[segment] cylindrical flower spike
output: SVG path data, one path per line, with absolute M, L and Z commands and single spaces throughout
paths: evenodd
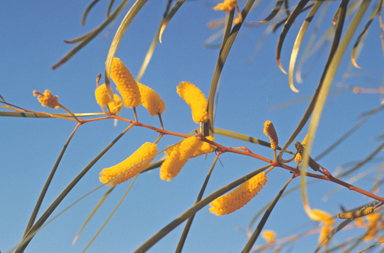
M 54 108 L 59 109 L 60 107 L 60 106 L 58 102 L 58 96 L 53 96 L 50 90 L 45 90 L 44 94 L 34 90 L 33 93 L 34 96 L 38 96 L 38 99 L 40 103 L 41 103 L 43 107 L 48 106 L 49 108 L 56 109 Z
M 325 224 L 325 225 L 321 227 L 321 229 L 318 242 L 320 243 L 323 242 L 323 241 L 328 235 L 332 230 L 332 227 L 329 225 Z M 330 241 L 330 238 L 328 238 L 328 239 L 324 241 L 323 245 L 328 245 Z
M 130 108 L 134 107 L 138 107 L 141 103 L 141 97 L 139 89 L 137 84 L 135 80 L 130 72 L 120 60 L 119 58 L 114 58 L 112 62 L 110 75 L 117 87 L 117 89 L 121 95 L 125 106 Z
M 201 155 L 211 153 L 215 151 L 215 147 L 208 143 L 200 140 L 199 143 L 200 143 L 197 149 L 193 154 L 192 157 L 200 156 Z M 206 139 L 213 142 L 215 141 L 215 138 L 212 136 L 207 136 Z
M 277 134 L 273 125 L 271 121 L 266 121 L 264 125 L 264 131 L 265 135 L 269 136 L 272 150 L 276 150 L 278 147 L 278 139 Z
M 124 182 L 137 175 L 151 163 L 157 153 L 157 149 L 156 144 L 151 143 L 147 142 L 142 145 L 139 149 L 132 154 L 132 155 L 122 162 L 116 165 L 109 168 L 103 169 L 100 173 L 100 178 L 99 178 L 102 183 L 106 183 L 109 181 L 118 177 L 117 179 L 107 184 L 110 185 L 116 185 Z
M 108 106 L 110 110 L 111 113 L 115 114 L 121 110 L 123 105 L 123 104 L 120 98 L 117 94 L 113 94 L 114 100 L 115 101 L 111 101 L 108 94 L 107 89 L 105 84 L 102 85 L 96 88 L 95 93 L 96 98 L 97 102 L 101 107 L 106 106 Z
M 321 230 L 319 238 L 319 243 L 321 243 L 327 236 L 332 230 L 331 226 L 335 223 L 335 222 L 332 216 L 328 213 L 324 211 L 317 209 L 313 209 L 313 215 L 315 216 L 311 217 L 311 218 L 316 221 L 321 222 Z M 328 244 L 330 240 L 329 239 L 324 242 L 325 246 L 326 245 Z
M 368 219 L 368 224 L 366 228 L 367 232 L 366 230 L 367 235 L 364 237 L 364 241 L 367 242 L 371 241 L 374 237 L 378 231 L 380 224 L 379 220 L 381 219 L 381 214 L 376 212 L 366 216 L 367 221 Z
M 374 207 L 372 206 L 370 207 L 369 207 L 356 211 L 347 212 L 343 213 L 339 213 L 337 216 L 337 218 L 344 219 L 353 219 L 368 215 L 374 212 Z
M 106 106 L 107 106 L 110 101 L 111 101 L 108 94 L 106 86 L 106 84 L 101 84 L 103 85 L 98 86 L 95 91 L 95 95 L 97 102 L 101 107 Z
M 302 157 L 304 149 L 303 145 L 297 141 L 294 144 L 297 150 L 297 153 L 295 157 L 295 160 L 297 164 L 298 167 L 299 165 L 302 161 Z
M 231 192 L 227 194 L 217 198 L 212 202 L 210 204 L 211 208 L 209 209 L 211 213 L 213 213 L 219 216 L 231 213 L 241 208 L 248 203 L 251 199 L 255 197 L 267 182 L 267 178 L 264 172 L 258 174 L 242 184 L 237 188 Z
M 164 102 L 158 94 L 152 89 L 140 83 L 137 83 L 140 91 L 141 97 L 141 102 L 143 106 L 147 109 L 151 116 L 156 116 L 157 114 L 161 114 L 165 111 L 166 107 Z
M 191 157 L 198 147 L 200 143 L 198 139 L 194 135 L 185 139 L 178 145 L 173 147 L 169 155 L 165 160 L 162 165 L 160 169 L 160 179 L 169 181 L 173 178 L 176 177 L 188 160 Z
M 203 123 L 207 122 L 208 118 L 207 111 L 207 101 L 203 93 L 195 86 L 189 82 L 180 82 L 180 84 L 177 88 L 177 93 L 181 96 L 179 97 L 183 98 L 190 107 L 192 112 L 193 120 L 197 123 Z

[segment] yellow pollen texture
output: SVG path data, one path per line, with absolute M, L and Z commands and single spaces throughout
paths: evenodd
M 139 89 L 137 84 L 135 80 L 130 72 L 120 60 L 119 58 L 114 58 L 112 62 L 110 75 L 117 87 L 117 89 L 121 95 L 125 106 L 129 108 L 138 107 L 141 103 L 141 97 Z
M 248 203 L 251 199 L 255 197 L 267 182 L 267 178 L 264 172 L 258 174 L 242 184 L 237 188 L 231 192 L 227 194 L 217 198 L 212 202 L 210 204 L 210 212 L 219 216 L 231 213 L 241 208 Z
M 166 108 L 165 103 L 157 93 L 152 89 L 140 83 L 137 83 L 140 91 L 141 97 L 141 102 L 143 106 L 147 109 L 151 116 L 156 116 L 157 114 L 161 114 L 160 115 L 164 112 Z
M 151 163 L 154 158 L 155 154 L 157 153 L 157 149 L 156 144 L 151 143 L 147 142 L 142 145 L 137 151 L 135 151 L 132 155 L 122 162 L 112 167 L 103 169 L 100 173 L 100 178 L 99 178 L 102 183 L 106 183 L 111 180 L 117 178 L 115 177 L 121 176 L 113 181 L 107 184 L 110 185 L 116 185 L 124 182 L 137 175 Z M 123 174 L 122 176 L 119 175 Z
M 123 104 L 123 103 L 120 97 L 116 94 L 112 95 L 114 96 L 114 101 L 112 101 L 108 102 L 108 106 L 110 110 L 111 113 L 115 114 L 120 111 L 121 111 Z
M 220 3 L 214 7 L 214 10 L 221 10 L 227 13 L 229 12 L 237 6 L 237 0 L 226 0 L 222 3 Z
M 195 86 L 189 82 L 180 82 L 180 84 L 177 88 L 177 93 L 181 96 L 179 97 L 183 98 L 190 107 L 192 112 L 193 120 L 197 123 L 203 123 L 207 122 L 208 118 L 207 111 L 207 101 L 203 93 Z
M 169 181 L 173 178 L 176 177 L 188 160 L 191 157 L 198 147 L 200 143 L 198 139 L 194 136 L 185 139 L 178 145 L 173 147 L 169 155 L 163 163 L 160 169 L 160 179 Z
M 272 150 L 276 150 L 278 147 L 278 139 L 277 134 L 273 125 L 271 121 L 266 121 L 264 125 L 264 131 L 265 135 L 269 136 Z
M 42 105 L 43 107 L 48 106 L 49 108 L 56 109 L 60 108 L 59 104 L 58 103 L 58 96 L 53 96 L 50 90 L 45 90 L 44 94 L 37 91 L 33 91 L 33 95 L 39 97 L 37 97 L 39 101 Z
M 199 143 L 199 145 L 196 151 L 193 153 L 192 157 L 200 156 L 201 155 L 211 153 L 215 151 L 215 146 L 212 145 L 206 142 L 200 140 Z M 215 138 L 211 136 L 207 136 L 206 139 L 213 142 L 215 141 Z
M 110 101 L 110 99 L 108 95 L 107 89 L 105 84 L 103 84 L 96 88 L 95 93 L 96 98 L 97 102 L 101 107 L 106 106 L 107 106 Z

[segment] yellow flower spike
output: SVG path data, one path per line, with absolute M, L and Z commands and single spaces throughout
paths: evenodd
M 214 10 L 221 10 L 227 13 L 228 13 L 233 9 L 237 7 L 237 0 L 226 0 L 222 3 L 217 4 L 214 8 Z
M 374 207 L 372 206 L 357 211 L 353 211 L 349 212 L 339 213 L 337 216 L 337 218 L 342 219 L 353 219 L 368 215 L 374 212 Z
M 103 85 L 98 86 L 95 91 L 95 95 L 97 102 L 101 107 L 106 106 L 107 106 L 110 101 L 110 99 L 107 91 L 106 84 L 101 84 Z
M 361 217 L 354 219 L 354 221 L 356 225 L 356 226 L 361 227 L 365 227 L 365 222 L 363 218 Z
M 300 143 L 297 140 L 294 144 L 296 149 L 297 149 L 297 153 L 295 157 L 295 160 L 298 167 L 299 165 L 302 161 L 302 155 L 304 150 L 304 146 Z
M 173 178 L 176 177 L 188 160 L 191 157 L 198 147 L 200 143 L 199 139 L 194 136 L 192 136 L 183 140 L 180 144 L 173 147 L 171 152 L 165 160 L 162 165 L 160 169 L 160 179 L 169 181 Z
M 364 217 L 366 217 L 368 221 L 367 230 L 367 234 L 364 239 L 365 242 L 368 242 L 372 240 L 378 231 L 378 228 L 380 224 L 378 221 L 381 219 L 381 214 L 377 213 L 373 213 L 371 214 Z
M 277 134 L 273 125 L 271 121 L 266 121 L 264 125 L 264 134 L 268 136 L 269 136 L 272 150 L 276 150 L 278 147 L 278 139 Z
M 321 222 L 321 230 L 319 238 L 319 243 L 321 243 L 332 230 L 331 226 L 335 223 L 335 221 L 332 216 L 328 213 L 324 211 L 317 209 L 313 209 L 311 214 L 310 218 L 316 221 Z M 327 245 L 329 242 L 329 240 L 328 240 L 324 242 L 324 245 Z
M 112 101 L 108 102 L 108 106 L 111 113 L 116 114 L 122 110 L 123 104 L 123 103 L 120 97 L 116 94 L 112 95 L 114 96 L 114 101 Z
M 117 179 L 107 184 L 110 185 L 116 185 L 124 182 L 137 175 L 151 163 L 154 158 L 153 156 L 157 153 L 157 149 L 156 144 L 151 143 L 147 142 L 142 145 L 137 151 L 135 151 L 132 155 L 122 162 L 112 167 L 103 169 L 100 173 L 100 178 L 99 178 L 102 183 L 106 183 L 109 181 L 118 177 Z
M 332 230 L 332 227 L 331 226 L 326 224 L 326 225 L 321 227 L 321 230 L 318 242 L 320 243 L 323 242 L 323 241 Z M 325 241 L 324 241 L 323 245 L 328 245 L 330 241 L 330 238 Z
M 119 58 L 114 58 L 112 62 L 110 75 L 117 87 L 117 89 L 121 95 L 125 106 L 129 108 L 138 107 L 141 103 L 141 97 L 139 89 L 137 83 L 130 72 L 120 60 Z
M 264 230 L 263 232 L 262 230 L 261 236 L 266 240 L 267 244 L 271 244 L 275 241 L 276 235 L 276 233 L 272 230 Z
M 193 119 L 195 123 L 203 123 L 207 122 L 208 118 L 207 111 L 207 101 L 203 93 L 195 86 L 189 82 L 180 82 L 180 84 L 177 88 L 177 93 L 181 96 L 179 97 L 183 98 L 190 107 L 192 112 Z
M 316 217 L 311 217 L 313 220 L 327 224 L 332 225 L 335 223 L 335 222 L 332 216 L 328 213 L 324 211 L 317 209 L 313 209 L 312 212 Z
M 199 145 L 196 151 L 193 153 L 192 157 L 196 157 L 201 155 L 211 153 L 215 151 L 215 147 L 208 143 L 200 140 L 199 143 Z M 206 139 L 213 142 L 215 141 L 215 138 L 211 136 L 207 136 Z
M 109 106 L 108 107 L 111 113 L 115 114 L 120 111 L 121 111 L 123 104 L 120 98 L 117 94 L 113 94 L 114 100 L 115 101 L 111 101 L 108 94 L 107 89 L 105 84 L 102 85 L 96 88 L 95 93 L 96 98 L 97 102 L 101 107 L 105 106 Z
M 152 89 L 142 84 L 137 82 L 140 91 L 141 97 L 141 102 L 143 106 L 147 109 L 151 116 L 155 116 L 158 114 L 162 115 L 161 114 L 165 111 L 166 107 L 165 103 L 157 93 Z
M 264 172 L 258 174 L 242 184 L 237 188 L 231 192 L 227 194 L 217 198 L 210 203 L 210 212 L 219 216 L 231 213 L 241 208 L 248 203 L 251 199 L 255 197 L 267 182 L 267 178 Z
M 58 96 L 53 96 L 50 90 L 45 90 L 44 94 L 34 90 L 33 93 L 34 96 L 38 96 L 37 97 L 39 101 L 42 105 L 43 107 L 48 106 L 49 108 L 56 109 L 54 108 L 59 109 L 60 107 L 60 106 L 58 102 Z

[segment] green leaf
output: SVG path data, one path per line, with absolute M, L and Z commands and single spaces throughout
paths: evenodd
M 306 188 L 305 184 L 306 178 L 306 172 L 307 164 L 309 160 L 309 156 L 312 144 L 314 137 L 327 96 L 335 74 L 337 70 L 341 60 L 352 38 L 352 37 L 356 30 L 371 1 L 370 0 L 366 0 L 362 2 L 348 28 L 339 46 L 336 46 L 335 54 L 333 56 L 328 69 L 326 65 L 326 72 L 324 76 L 323 83 L 321 88 L 319 94 L 310 123 L 308 132 L 306 145 L 303 156 L 303 160 L 301 168 L 301 180 L 302 198 L 305 204 L 307 200 Z M 342 27 L 344 22 L 346 9 L 347 5 L 349 1 L 342 0 L 340 7 L 340 17 L 338 21 L 338 27 L 335 32 L 340 32 L 335 34 L 335 39 L 337 36 L 341 36 L 341 29 L 339 29 L 340 25 Z
M 101 227 L 97 232 L 95 235 L 87 245 L 82 252 L 85 252 L 97 237 L 101 232 L 107 224 L 119 207 L 122 203 L 125 198 L 131 189 L 136 180 L 138 176 L 137 174 L 132 181 L 130 185 L 127 190 L 118 203 L 112 212 L 108 217 Z
M 177 0 L 177 1 L 171 10 L 164 19 L 163 18 L 162 24 L 160 28 L 159 37 L 158 36 L 160 43 L 162 42 L 161 37 L 162 39 L 162 35 L 164 31 L 164 30 L 169 23 L 170 21 L 179 9 L 183 4 L 186 1 L 184 0 Z
M 82 18 L 81 25 L 83 26 L 85 25 L 85 21 L 87 16 L 89 12 L 93 7 L 99 0 L 93 0 L 88 6 L 85 11 Z
M 288 77 L 289 83 L 291 90 L 295 92 L 299 92 L 295 87 L 293 83 L 293 78 L 294 68 L 298 53 L 300 46 L 308 27 L 314 16 L 323 3 L 322 1 L 316 1 L 311 10 L 308 14 L 306 19 L 301 27 L 299 32 L 296 38 L 292 52 L 290 61 Z
M 185 221 L 187 219 L 193 215 L 207 205 L 213 200 L 231 190 L 256 175 L 262 172 L 267 169 L 271 165 L 267 165 L 244 176 L 223 187 L 211 194 L 206 197 L 194 205 L 163 228 L 156 233 L 138 248 L 133 252 L 137 253 L 141 252 L 145 252 L 149 249 L 175 228 Z
M 367 23 L 362 31 L 358 37 L 353 47 L 351 55 L 351 59 L 353 64 L 356 68 L 360 69 L 362 68 L 358 66 L 356 62 L 356 54 L 358 46 L 365 36 L 364 36 L 368 30 L 373 20 L 377 14 L 378 14 L 382 7 L 383 1 L 384 0 L 381 0 L 380 3 L 372 13 Z
M 290 28 L 294 22 L 296 18 L 301 12 L 305 6 L 309 1 L 310 0 L 301 0 L 296 6 L 295 8 L 285 23 L 280 35 L 279 38 L 276 51 L 276 57 L 277 63 L 279 67 L 283 73 L 287 74 L 285 70 L 283 68 L 281 64 L 280 57 L 283 44 L 286 36 Z
M 58 167 L 63 156 L 72 138 L 79 126 L 80 125 L 77 125 L 68 138 L 61 151 L 49 175 L 40 194 L 30 218 L 25 231 L 24 236 L 26 235 L 34 223 L 37 215 L 40 209 L 42 203 L 49 187 L 52 180 Z
M 157 43 L 162 25 L 167 14 L 169 10 L 172 0 L 168 0 L 168 1 L 162 20 L 154 38 L 146 55 L 143 62 L 138 75 L 136 78 L 136 81 L 139 82 L 145 71 L 151 59 Z
M 34 224 L 17 247 L 14 253 L 19 253 L 23 252 L 33 238 L 36 233 L 43 225 L 52 213 L 66 196 L 81 179 L 106 152 L 123 136 L 133 125 L 131 125 L 126 129 L 107 146 L 76 176 L 58 196 L 44 212 L 40 217 Z
M 66 62 L 93 39 L 111 22 L 118 17 L 129 1 L 130 0 L 123 0 L 119 6 L 116 9 L 100 26 L 95 29 L 90 33 L 88 33 L 88 36 L 84 37 L 81 39 L 81 43 L 79 44 L 71 50 L 60 60 L 55 64 L 52 67 L 52 69 L 55 69 L 59 67 Z
M 221 75 L 221 73 L 230 50 L 236 38 L 238 33 L 252 6 L 255 0 L 248 0 L 243 9 L 241 13 L 243 20 L 242 22 L 234 26 L 227 39 L 227 32 L 230 28 L 232 23 L 234 10 L 231 11 L 228 19 L 227 26 L 224 33 L 222 45 L 219 54 L 215 68 L 211 83 L 210 92 L 208 98 L 208 115 L 209 119 L 207 123 L 204 124 L 204 134 L 208 136 L 208 130 L 210 136 L 212 133 L 214 124 L 213 115 L 214 99 L 216 95 L 218 82 Z
M 84 229 L 94 215 L 104 202 L 116 186 L 117 185 L 114 185 L 110 187 L 100 200 L 92 211 L 90 215 L 89 215 L 84 223 L 77 234 L 74 240 L 73 241 L 72 245 L 74 245 L 77 240 Z
M 191 215 L 193 216 L 189 217 L 186 223 L 178 243 L 175 253 L 181 253 L 187 236 L 193 221 L 195 215 Z M 207 185 L 213 170 L 215 166 L 219 156 L 217 155 L 208 173 L 201 189 L 195 202 L 196 205 L 200 200 L 201 200 L 203 196 Z
M 281 8 L 281 7 L 285 0 L 279 0 L 277 1 L 275 6 L 271 12 L 264 20 L 256 22 L 259 23 L 264 23 L 269 21 L 273 19 L 278 13 Z
M 16 112 L 0 111 L 0 116 L 13 117 L 32 118 L 55 118 L 49 115 L 51 115 L 65 117 L 72 118 L 72 115 L 68 113 L 53 113 L 47 114 L 36 112 Z M 77 117 L 86 117 L 95 116 L 106 115 L 103 113 L 75 113 L 74 115 Z

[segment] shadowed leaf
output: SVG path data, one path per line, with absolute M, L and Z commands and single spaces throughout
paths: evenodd
M 290 63 L 289 67 L 289 71 L 288 75 L 289 85 L 292 91 L 297 92 L 299 92 L 295 87 L 293 83 L 293 78 L 294 68 L 300 46 L 308 27 L 314 16 L 317 12 L 323 2 L 319 1 L 313 5 L 313 6 L 307 17 L 304 22 L 296 38 L 293 49 L 291 55 Z
M 55 69 L 59 67 L 66 62 L 81 49 L 86 45 L 93 39 L 111 22 L 116 18 L 117 18 L 124 8 L 129 1 L 130 0 L 124 0 L 116 9 L 100 26 L 95 29 L 90 33 L 88 33 L 89 35 L 81 39 L 81 43 L 68 52 L 61 60 L 52 66 L 52 69 Z
M 272 11 L 264 20 L 255 22 L 253 23 L 264 23 L 269 21 L 273 19 L 277 14 L 281 8 L 281 7 L 284 2 L 284 0 L 278 0 L 276 3 L 276 4 Z
M 154 51 L 157 44 L 158 39 L 162 25 L 163 22 L 169 10 L 172 0 L 168 0 L 168 2 L 166 6 L 162 20 L 154 38 L 146 55 L 143 62 L 138 75 L 136 78 L 136 81 L 139 82 L 145 71 L 152 57 Z
M 361 69 L 361 67 L 357 65 L 356 60 L 356 52 L 359 45 L 363 38 L 365 38 L 365 36 L 364 36 L 368 30 L 373 20 L 380 10 L 382 6 L 383 2 L 383 0 L 381 0 L 375 10 L 373 10 L 371 15 L 367 23 L 362 31 L 358 37 L 353 47 L 351 55 L 351 59 L 353 64 L 356 68 Z
M 88 6 L 85 11 L 82 18 L 81 25 L 83 26 L 85 25 L 85 21 L 87 16 L 89 12 L 93 7 L 99 0 L 93 0 Z
M 160 43 L 162 43 L 162 40 L 161 40 L 164 30 L 178 10 L 183 4 L 186 1 L 184 0 L 177 0 L 177 1 L 171 10 L 168 14 L 163 20 L 161 27 L 160 26 L 159 39 Z
M 283 28 L 279 37 L 279 38 L 276 51 L 276 57 L 277 63 L 279 67 L 283 73 L 287 74 L 285 70 L 283 68 L 281 64 L 280 58 L 282 46 L 283 46 L 284 40 L 290 28 L 294 22 L 296 18 L 301 12 L 305 6 L 309 1 L 310 0 L 301 0 L 296 6 L 292 13 L 291 14 L 288 18 Z

